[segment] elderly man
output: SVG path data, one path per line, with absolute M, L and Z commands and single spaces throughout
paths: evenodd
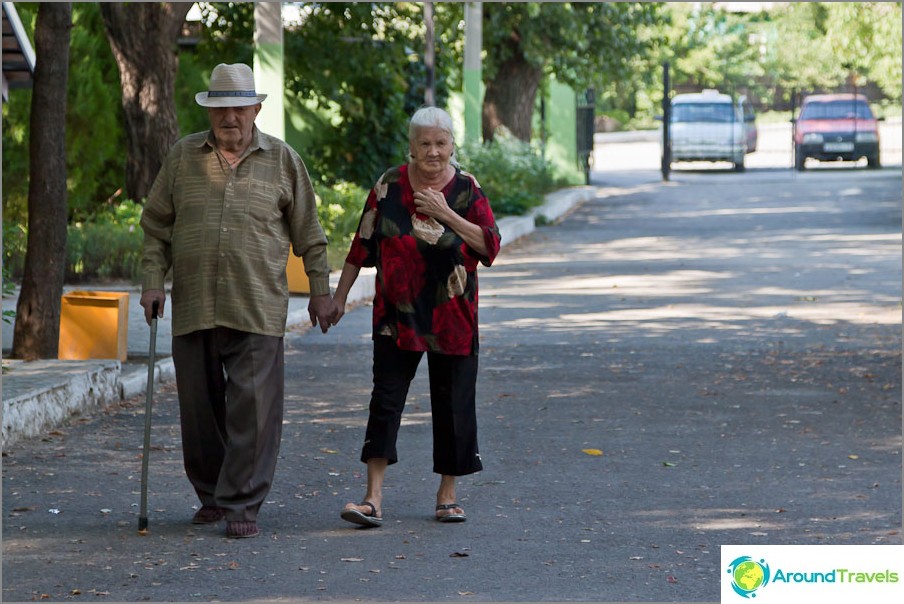
M 286 261 L 290 246 L 302 258 L 312 288 L 308 310 L 312 324 L 327 333 L 333 308 L 329 290 L 326 239 L 317 216 L 314 193 L 306 168 L 298 154 L 282 141 L 259 131 L 254 124 L 266 95 L 256 94 L 252 69 L 244 64 L 219 64 L 212 71 L 209 90 L 196 94 L 196 102 L 208 110 L 211 130 L 183 137 L 170 151 L 152 187 L 140 223 L 145 235 L 141 305 L 150 324 L 155 302 L 162 317 L 165 303 L 164 279 L 172 269 L 172 347 L 180 409 L 184 466 L 201 504 L 191 521 L 196 524 L 214 524 L 226 518 L 226 537 L 243 538 L 258 536 L 257 514 L 272 485 L 280 442 L 284 400 L 284 338 L 288 304 Z

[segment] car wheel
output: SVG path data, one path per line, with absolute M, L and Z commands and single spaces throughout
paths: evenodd
M 795 169 L 798 171 L 805 171 L 805 160 L 806 158 L 803 154 L 799 145 L 795 146 Z
M 873 169 L 877 169 L 881 167 L 879 155 L 867 157 L 868 164 L 868 168 Z

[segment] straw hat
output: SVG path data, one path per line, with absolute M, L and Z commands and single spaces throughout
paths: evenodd
M 221 64 L 213 69 L 208 91 L 197 93 L 195 97 L 197 103 L 204 107 L 218 108 L 223 107 L 237 107 L 255 105 L 263 101 L 268 95 L 256 93 L 253 73 L 251 68 L 244 64 Z

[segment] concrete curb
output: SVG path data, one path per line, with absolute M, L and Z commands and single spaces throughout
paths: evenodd
M 124 400 L 145 394 L 147 383 L 147 367 L 135 363 L 124 367 L 116 360 L 70 361 L 46 360 L 27 363 L 5 360 L 16 375 L 17 384 L 9 398 L 4 388 L 2 431 L 2 447 L 8 447 L 20 439 L 38 436 L 63 424 L 73 415 L 99 409 Z M 525 216 L 500 218 L 497 222 L 504 247 L 533 232 L 539 223 L 554 223 L 577 205 L 592 198 L 596 192 L 593 187 L 585 186 L 561 190 L 546 196 L 546 201 Z M 375 293 L 375 268 L 363 269 L 349 294 L 348 303 L 353 304 L 371 301 Z M 154 384 L 158 386 L 175 380 L 175 370 L 171 356 L 156 360 Z M 306 308 L 297 308 L 289 312 L 286 325 L 306 324 L 309 320 Z M 330 275 L 331 286 L 334 290 L 338 283 L 340 270 Z
M 61 425 L 75 414 L 105 407 L 120 400 L 119 382 L 121 366 L 118 360 L 76 361 L 47 360 L 28 362 L 11 360 L 5 362 L 23 383 L 21 388 L 15 389 L 10 397 L 3 396 L 2 444 L 4 448 L 23 438 L 34 437 Z

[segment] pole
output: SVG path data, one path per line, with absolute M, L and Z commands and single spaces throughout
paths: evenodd
M 434 11 L 433 2 L 425 2 L 424 11 L 424 15 L 426 28 L 425 51 L 426 80 L 425 93 L 425 104 L 428 106 L 435 106 L 435 69 L 434 20 Z
M 482 97 L 481 93 L 482 73 L 482 61 L 481 57 L 482 43 L 482 2 L 468 2 L 465 6 L 465 36 L 463 86 L 465 109 L 464 113 L 465 129 L 464 143 L 476 143 L 480 141 L 482 134 Z
M 138 527 L 140 535 L 146 535 L 148 531 L 147 497 L 151 427 L 151 421 L 153 398 L 153 388 L 155 368 L 155 353 L 157 326 L 158 303 L 156 300 L 152 306 L 152 313 L 148 367 L 148 374 L 146 392 L 145 419 L 142 464 L 140 510 Z
M 669 62 L 663 62 L 663 97 L 662 101 L 663 119 L 663 126 L 662 145 L 663 147 L 661 168 L 662 172 L 662 177 L 664 181 L 669 181 L 670 175 L 671 154 L 670 141 L 671 108 L 670 95 L 671 91 L 669 69 Z

